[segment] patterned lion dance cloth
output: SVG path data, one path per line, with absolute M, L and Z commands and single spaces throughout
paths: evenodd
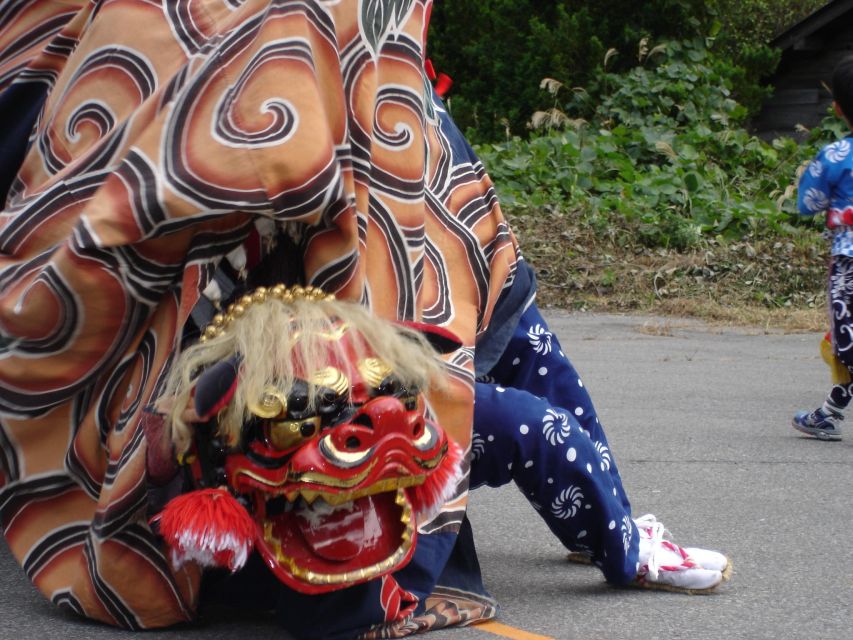
M 482 586 L 465 511 L 469 481 L 497 485 L 513 479 L 529 493 L 541 490 L 549 504 L 535 504 L 567 547 L 589 552 L 613 582 L 629 581 L 635 573 L 636 541 L 624 492 L 589 397 L 531 303 L 535 287 L 482 166 L 435 97 L 423 70 L 430 0 L 9 0 L 0 3 L 0 112 L 7 130 L 0 159 L 0 357 L 0 522 L 10 549 L 36 587 L 55 604 L 92 619 L 131 629 L 159 628 L 195 618 L 203 573 L 195 563 L 172 566 L 167 548 L 148 522 L 163 504 L 145 416 L 164 388 L 175 355 L 194 339 L 218 308 L 254 278 L 286 278 L 361 304 L 383 319 L 439 325 L 459 337 L 462 346 L 443 357 L 448 384 L 426 398 L 438 425 L 474 460 L 448 499 L 428 521 L 418 522 L 418 545 L 406 568 L 341 591 L 309 596 L 278 585 L 271 603 L 290 632 L 303 638 L 392 637 L 494 617 L 495 605 Z M 204 588 L 211 596 L 258 593 L 244 586 L 274 579 L 254 555 L 243 571 Z M 565 471 L 558 482 L 537 488 L 534 461 L 558 457 Z M 517 386 L 514 412 L 501 411 L 507 397 L 495 383 Z M 472 444 L 475 391 L 485 416 Z M 514 440 L 501 452 L 491 443 L 512 431 Z M 553 366 L 566 376 L 539 377 L 538 370 Z M 536 419 L 538 440 L 522 437 Z M 491 383 L 475 383 L 475 375 L 491 374 Z M 534 396 L 548 391 L 550 406 Z M 348 615 L 328 616 L 331 606 Z
M 381 317 L 442 325 L 461 338 L 464 347 L 447 356 L 448 386 L 430 399 L 439 423 L 464 450 L 469 447 L 473 407 L 475 342 L 488 326 L 496 301 L 515 273 L 516 247 L 487 177 L 435 102 L 423 71 L 428 2 L 417 0 L 192 0 L 177 2 L 94 0 L 90 2 L 7 1 L 0 21 L 0 111 L 19 125 L 5 143 L 20 158 L 3 177 L 8 193 L 0 222 L 0 394 L 3 488 L 0 516 L 8 545 L 34 584 L 56 604 L 101 621 L 133 629 L 158 627 L 194 618 L 201 574 L 190 563 L 175 571 L 150 527 L 145 438 L 140 421 L 163 383 L 171 359 L 205 291 L 216 303 L 218 270 L 250 271 L 282 246 L 305 283 L 365 305 Z M 436 539 L 428 573 L 435 582 L 464 516 L 467 488 L 463 482 L 435 519 L 420 526 L 423 554 Z M 397 615 L 391 593 L 383 621 Z

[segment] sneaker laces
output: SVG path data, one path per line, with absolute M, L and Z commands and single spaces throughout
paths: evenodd
M 664 526 L 653 514 L 648 514 L 634 520 L 640 534 L 641 542 L 646 541 L 650 550 L 645 563 L 639 571 L 639 575 L 648 575 L 653 581 L 657 581 L 660 571 L 677 571 L 702 567 L 692 560 L 687 552 L 667 538 L 672 534 Z M 672 564 L 661 564 L 663 556 L 667 555 L 667 551 L 681 557 L 681 563 L 676 565 Z
M 823 419 L 833 421 L 840 421 L 844 419 L 843 412 L 834 410 L 831 408 L 827 407 L 825 402 L 824 406 L 820 407 L 813 412 L 813 415 L 819 415 Z

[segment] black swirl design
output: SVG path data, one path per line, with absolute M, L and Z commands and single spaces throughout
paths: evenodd
M 263 65 L 275 60 L 283 60 L 300 61 L 313 69 L 311 52 L 306 43 L 292 41 L 276 43 L 265 46 L 241 73 L 236 83 L 225 92 L 216 110 L 215 134 L 228 143 L 255 147 L 273 144 L 279 144 L 287 140 L 296 129 L 298 122 L 297 115 L 292 105 L 284 98 L 267 98 L 260 107 L 260 111 L 268 115 L 271 121 L 267 126 L 257 131 L 246 131 L 234 117 L 234 107 L 239 102 L 248 81 Z
M 156 73 L 151 62 L 139 53 L 125 47 L 111 46 L 94 50 L 76 70 L 71 79 L 70 86 L 84 82 L 84 77 L 117 71 L 131 80 L 138 93 L 137 106 L 143 102 L 156 91 L 158 83 Z M 77 141 L 79 128 L 83 122 L 88 122 L 97 126 L 100 139 L 111 133 L 117 122 L 119 116 L 106 104 L 105 99 L 109 97 L 105 95 L 96 99 L 88 99 L 73 109 L 63 128 L 66 139 L 73 143 Z M 51 136 L 57 128 L 55 122 L 49 122 L 43 134 L 39 136 L 38 147 L 50 172 L 57 173 L 65 168 L 66 162 L 60 155 L 55 147 L 57 143 Z
M 73 113 L 66 123 L 66 136 L 70 141 L 74 142 L 78 140 L 80 135 L 79 130 L 82 124 L 86 122 L 93 124 L 98 130 L 99 138 L 105 135 L 116 125 L 116 119 L 115 115 L 108 105 L 99 100 L 93 100 L 82 103 Z

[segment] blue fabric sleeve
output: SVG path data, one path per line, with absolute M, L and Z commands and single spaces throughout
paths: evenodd
M 825 147 L 810 164 L 801 176 L 798 187 L 798 209 L 801 215 L 808 216 L 813 216 L 826 210 L 829 206 L 829 200 L 831 188 L 825 155 L 826 149 Z
M 853 137 L 848 137 L 825 146 L 804 172 L 800 179 L 798 189 L 798 209 L 802 215 L 812 216 L 833 208 L 842 209 L 850 206 L 852 193 L 848 175 L 853 169 Z

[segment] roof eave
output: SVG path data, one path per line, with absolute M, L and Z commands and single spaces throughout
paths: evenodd
M 835 0 L 822 7 L 800 22 L 778 36 L 771 42 L 772 46 L 784 50 L 791 48 L 798 42 L 806 38 L 853 9 L 853 0 Z

